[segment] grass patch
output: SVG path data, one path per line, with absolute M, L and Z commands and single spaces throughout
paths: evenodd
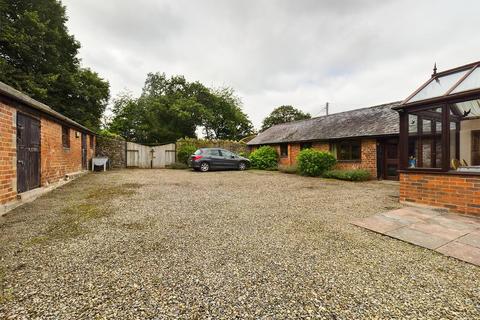
M 126 183 L 116 186 L 99 187 L 89 191 L 85 198 L 86 202 L 83 203 L 73 202 L 62 210 L 57 221 L 50 224 L 44 233 L 27 241 L 25 245 L 29 246 L 45 244 L 53 240 L 61 240 L 74 238 L 86 233 L 85 223 L 91 220 L 106 217 L 114 212 L 109 206 L 105 205 L 109 200 L 119 197 L 123 197 L 133 195 L 138 188 L 142 186 L 140 183 Z

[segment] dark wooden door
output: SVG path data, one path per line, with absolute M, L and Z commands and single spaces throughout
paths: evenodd
M 399 163 L 398 146 L 398 140 L 396 139 L 385 140 L 383 151 L 384 156 L 383 173 L 383 178 L 391 180 L 398 180 L 398 167 Z
M 82 159 L 82 169 L 86 170 L 87 168 L 87 135 L 84 133 L 82 133 L 81 147 Z
M 36 119 L 18 112 L 17 117 L 17 192 L 20 193 L 36 188 L 40 186 L 40 121 Z
M 472 147 L 471 151 L 472 165 L 480 165 L 480 130 L 474 130 L 476 131 L 472 131 Z

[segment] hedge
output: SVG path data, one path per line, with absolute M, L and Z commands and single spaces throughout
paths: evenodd
M 323 175 L 324 178 L 330 178 L 342 180 L 353 181 L 365 181 L 370 179 L 371 177 L 370 172 L 366 170 L 360 169 L 354 169 L 350 170 L 334 170 L 326 171 Z

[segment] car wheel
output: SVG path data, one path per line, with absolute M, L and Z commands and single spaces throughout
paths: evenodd
M 209 171 L 210 167 L 209 163 L 205 162 L 202 162 L 200 165 L 200 171 L 205 172 Z
M 240 162 L 238 166 L 238 168 L 241 172 L 242 171 L 247 169 L 247 164 L 244 162 Z

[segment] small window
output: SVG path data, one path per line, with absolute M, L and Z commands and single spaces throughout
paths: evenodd
M 359 141 L 353 140 L 351 141 L 346 141 L 340 142 L 337 146 L 337 156 L 338 160 L 349 161 L 356 161 L 361 160 L 361 142 Z
M 283 157 L 287 157 L 288 155 L 288 145 L 286 144 L 281 144 L 280 147 L 280 156 Z
M 308 149 L 312 148 L 312 144 L 311 142 L 307 142 L 305 143 L 301 143 L 300 146 L 300 150 Z
M 62 144 L 64 148 L 70 148 L 70 131 L 68 127 L 64 126 L 62 126 Z
M 88 136 L 90 137 L 90 141 L 89 139 L 90 145 L 90 149 L 93 149 L 94 147 L 94 136 L 92 135 Z

